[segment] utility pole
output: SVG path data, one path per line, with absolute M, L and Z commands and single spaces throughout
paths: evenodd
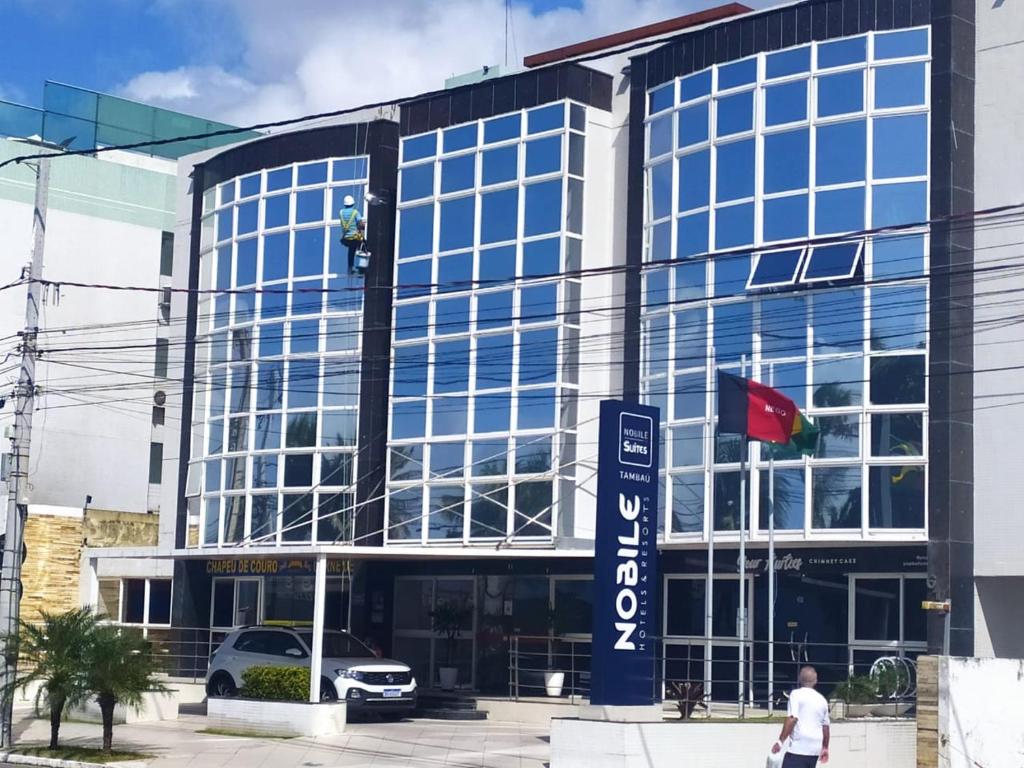
M 9 495 L 0 581 L 0 645 L 2 649 L 2 723 L 0 727 L 0 747 L 9 748 L 12 744 L 13 685 L 16 678 L 17 654 L 11 649 L 9 639 L 15 636 L 18 630 L 20 614 L 21 571 L 25 521 L 27 514 L 27 488 L 32 420 L 35 403 L 35 365 L 37 353 L 38 318 L 42 289 L 40 282 L 42 272 L 49 184 L 50 162 L 45 156 L 36 160 L 36 181 L 33 220 L 32 262 L 23 276 L 28 279 L 25 324 L 20 346 L 21 366 L 16 391 L 14 434 L 12 439 L 11 470 L 7 479 Z

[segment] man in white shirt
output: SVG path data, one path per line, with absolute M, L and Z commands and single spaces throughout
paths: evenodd
M 782 766 L 786 768 L 814 768 L 820 759 L 821 763 L 827 763 L 829 759 L 830 728 L 827 700 L 814 689 L 818 681 L 814 667 L 806 666 L 800 670 L 799 679 L 800 687 L 792 692 L 789 698 L 787 717 L 778 740 L 771 748 L 772 753 L 778 753 L 784 746 L 787 739 L 791 739 Z

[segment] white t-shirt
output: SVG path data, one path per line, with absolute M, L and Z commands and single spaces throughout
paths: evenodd
M 813 688 L 802 687 L 793 691 L 789 698 L 787 715 L 797 719 L 791 738 L 788 752 L 795 754 L 809 756 L 820 756 L 823 742 L 823 726 L 829 725 L 828 701 Z

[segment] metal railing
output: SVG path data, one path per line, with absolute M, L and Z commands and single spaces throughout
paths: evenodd
M 818 690 L 839 705 L 840 714 L 852 711 L 860 715 L 897 716 L 908 714 L 916 702 L 916 665 L 913 657 L 921 650 L 882 645 L 793 642 L 775 642 L 775 658 L 769 665 L 767 641 L 745 641 L 745 659 L 741 669 L 738 652 L 741 641 L 729 638 L 652 638 L 654 649 L 651 674 L 653 700 L 674 701 L 681 716 L 685 718 L 700 710 L 709 717 L 713 711 L 723 715 L 745 717 L 766 717 L 786 708 L 789 692 L 797 686 L 800 668 L 809 665 L 817 670 L 819 681 Z M 591 674 L 591 638 L 579 636 L 508 635 L 509 699 L 518 700 L 539 698 L 577 703 L 589 698 Z

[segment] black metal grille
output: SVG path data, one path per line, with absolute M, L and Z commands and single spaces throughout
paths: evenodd
M 364 672 L 363 683 L 374 685 L 408 685 L 411 681 L 411 672 Z

